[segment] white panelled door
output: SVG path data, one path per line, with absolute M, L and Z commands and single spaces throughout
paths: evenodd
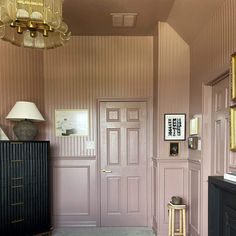
M 147 226 L 147 176 L 147 116 L 146 102 L 100 102 L 100 132 L 101 184 L 101 226 Z

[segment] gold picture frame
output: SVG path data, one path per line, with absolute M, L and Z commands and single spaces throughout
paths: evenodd
M 234 53 L 233 55 L 232 53 L 231 60 L 231 99 L 235 101 L 236 101 L 236 53 Z
M 230 110 L 230 150 L 234 152 L 236 152 L 236 107 L 231 107 Z

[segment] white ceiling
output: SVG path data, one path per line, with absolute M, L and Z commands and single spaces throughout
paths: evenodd
M 142 35 L 152 35 L 154 27 L 158 21 L 167 21 L 183 38 L 188 43 L 192 41 L 204 24 L 204 23 L 208 21 L 217 8 L 224 0 L 65 0 L 63 7 L 64 20 L 68 25 L 73 35 L 135 35 L 133 36 Z M 136 25 L 134 28 L 112 28 L 112 21 L 110 13 L 138 13 Z

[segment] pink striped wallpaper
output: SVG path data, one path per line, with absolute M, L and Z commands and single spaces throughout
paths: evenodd
M 191 75 L 190 98 L 190 113 L 193 114 L 201 113 L 201 96 L 202 82 L 207 82 L 211 81 L 217 77 L 228 69 L 230 65 L 230 55 L 236 51 L 236 30 L 235 32 L 236 24 L 236 0 L 225 0 L 218 10 L 214 14 L 210 21 L 205 24 L 198 36 L 191 45 Z
M 154 139 L 154 153 L 157 153 L 158 158 L 169 158 L 169 142 L 164 141 L 164 113 L 185 113 L 188 121 L 189 107 L 189 91 L 190 69 L 190 49 L 188 45 L 174 30 L 168 23 L 159 22 L 155 33 L 154 40 L 155 44 L 154 57 L 155 64 L 154 65 L 154 94 L 157 93 L 154 102 L 154 120 L 157 120 L 156 128 L 157 136 L 155 141 Z M 180 142 L 180 158 L 188 158 L 188 153 L 187 142 Z M 187 130 L 186 134 L 188 134 L 188 125 Z
M 14 137 L 12 130 L 12 126 L 14 123 L 6 120 L 5 118 L 10 110 L 12 108 L 16 101 L 23 100 L 35 102 L 40 111 L 44 116 L 44 89 L 43 66 L 43 53 L 42 51 L 26 49 L 19 48 L 8 43 L 0 41 L 0 99 L 0 126 L 12 140 Z M 40 129 L 40 136 L 37 138 L 44 138 L 44 129 Z M 42 128 L 45 125 L 42 123 L 37 125 Z
M 153 37 L 113 37 L 107 36 L 95 37 L 77 36 L 72 38 L 65 47 L 45 52 L 44 57 L 45 98 L 45 104 L 47 123 L 46 136 L 51 141 L 53 156 L 62 157 L 96 155 L 96 150 L 86 150 L 86 141 L 96 141 L 96 99 L 104 97 L 121 98 L 119 97 L 132 98 L 152 98 L 153 68 Z M 90 128 L 88 137 L 55 137 L 54 120 L 55 109 L 89 109 L 89 124 Z

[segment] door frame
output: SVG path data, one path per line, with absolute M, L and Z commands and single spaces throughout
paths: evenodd
M 212 174 L 212 145 L 214 141 L 212 138 L 212 107 L 213 103 L 212 98 L 212 94 L 213 86 L 220 82 L 221 80 L 226 79 L 229 75 L 229 69 L 215 79 L 208 83 L 207 84 L 203 83 L 202 86 L 202 141 L 201 164 L 201 217 L 201 221 L 200 223 L 201 227 L 200 231 L 202 235 L 208 235 L 208 176 Z
M 118 98 L 110 97 L 103 97 L 101 98 L 97 98 L 96 101 L 96 109 L 97 115 L 96 113 L 97 123 L 97 149 L 96 147 L 97 155 L 96 165 L 97 169 L 97 226 L 101 227 L 101 178 L 100 171 L 101 167 L 100 150 L 100 103 L 103 102 L 145 102 L 147 106 L 147 136 L 146 134 L 147 142 L 149 139 L 149 145 L 147 145 L 147 154 L 146 152 L 147 158 L 147 167 L 146 165 L 147 171 L 147 189 L 147 225 L 148 227 L 152 227 L 152 220 L 153 192 L 153 185 L 152 187 L 153 179 L 152 170 L 153 142 L 153 135 L 152 131 L 153 123 L 153 106 L 152 99 L 150 98 L 124 98 L 116 97 Z

